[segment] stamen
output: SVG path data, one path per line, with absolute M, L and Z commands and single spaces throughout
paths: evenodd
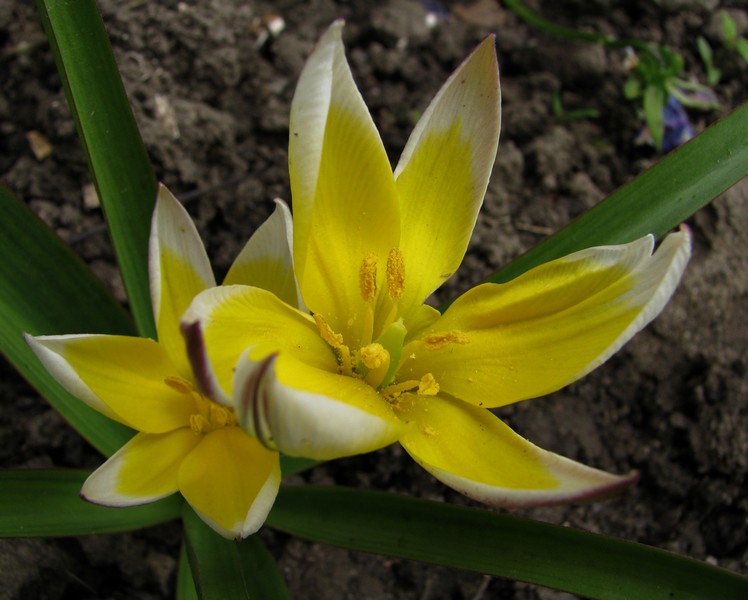
M 312 315 L 317 325 L 320 334 L 324 341 L 328 343 L 333 348 L 338 348 L 342 345 L 343 339 L 342 334 L 336 334 L 320 314 L 316 313 Z
M 428 373 L 422 377 L 418 385 L 418 389 L 417 394 L 423 396 L 432 396 L 438 394 L 440 387 L 431 373 Z
M 440 387 L 431 373 L 427 373 L 419 380 L 409 380 L 388 386 L 382 389 L 380 393 L 385 400 L 392 403 L 400 396 L 407 392 L 414 392 L 420 396 L 433 396 L 439 393 Z
M 164 383 L 169 387 L 180 393 L 186 394 L 194 391 L 194 386 L 187 380 L 180 377 L 175 376 L 171 376 L 164 379 Z
M 409 380 L 396 384 L 390 385 L 381 390 L 380 392 L 384 399 L 390 402 L 402 394 L 413 390 L 419 387 L 420 382 L 417 380 Z
M 235 425 L 235 416 L 233 412 L 226 408 L 212 402 L 209 409 L 209 422 L 217 428 L 224 427 L 228 425 Z
M 389 371 L 391 358 L 389 353 L 380 343 L 372 343 L 360 349 L 360 357 L 361 361 L 368 371 L 364 376 L 365 382 L 375 389 L 380 387 Z
M 372 343 L 360 349 L 360 353 L 361 359 L 365 366 L 370 369 L 378 369 L 389 357 L 388 353 L 380 343 Z
M 387 292 L 390 298 L 396 300 L 402 297 L 404 289 L 405 270 L 402 252 L 396 247 L 391 249 L 388 256 L 386 272 L 387 280 Z
M 205 433 L 207 424 L 203 416 L 198 414 L 192 414 L 189 419 L 190 427 L 195 433 Z
M 361 344 L 367 344 L 372 341 L 374 325 L 374 312 L 371 305 L 367 304 L 364 310 L 361 340 Z
M 340 373 L 346 375 L 353 375 L 353 367 L 351 359 L 351 353 L 349 347 L 343 343 L 343 336 L 334 332 L 329 325 L 320 314 L 316 313 L 312 315 L 317 325 L 320 335 L 324 341 L 332 347 L 336 360 L 340 368 Z
M 353 364 L 349 347 L 343 344 L 341 344 L 333 349 L 336 359 L 340 369 L 340 373 L 345 375 L 352 376 L 353 374 Z
M 440 350 L 449 344 L 454 343 L 462 345 L 469 343 L 470 339 L 465 333 L 457 330 L 452 330 L 450 331 L 432 334 L 423 339 L 424 344 L 426 349 L 430 351 Z
M 369 302 L 375 298 L 377 290 L 377 272 L 378 258 L 376 254 L 370 252 L 363 260 L 360 267 L 359 278 L 360 292 L 364 302 Z

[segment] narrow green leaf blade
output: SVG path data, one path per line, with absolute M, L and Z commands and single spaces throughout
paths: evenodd
M 135 319 L 143 336 L 155 337 L 155 329 L 150 303 L 147 264 L 148 242 L 151 217 L 157 193 L 156 181 L 126 96 L 103 23 L 93 0 L 37 0 L 38 9 L 53 51 L 66 94 L 103 208 Z
M 134 334 L 134 326 L 129 317 L 95 277 L 58 237 L 52 232 L 6 188 L 0 185 L 0 254 L 3 258 L 0 264 L 0 350 L 18 370 L 87 440 L 104 454 L 111 455 L 132 436 L 131 430 L 101 415 L 67 392 L 50 376 L 24 341 L 23 332 L 34 335 L 86 333 Z
M 203 522 L 189 506 L 185 504 L 183 514 L 188 557 L 196 585 L 199 597 L 205 600 L 243 599 L 282 600 L 290 598 L 284 582 L 270 554 L 257 536 L 251 536 L 241 542 L 227 540 L 218 535 Z
M 198 600 L 198 596 L 189 562 L 189 560 L 185 543 L 183 543 L 181 548 L 180 553 L 177 577 L 177 592 L 176 594 L 177 600 Z
M 651 233 L 661 237 L 748 174 L 748 104 L 745 104 L 664 158 L 644 173 L 620 189 L 570 224 L 486 280 L 493 282 L 506 282 L 534 267 L 578 250 L 599 245 L 627 243 Z
M 613 599 L 709 599 L 736 600 L 748 598 L 748 579 L 718 568 L 654 548 L 589 533 L 476 509 L 470 509 L 379 492 L 303 486 L 282 488 L 267 522 L 269 526 L 306 539 L 357 550 L 416 560 L 485 573 L 563 590 L 586 597 Z
M 174 519 L 179 517 L 182 501 L 178 494 L 151 504 L 125 508 L 112 508 L 95 505 L 81 499 L 79 495 L 83 483 L 90 473 L 76 470 L 0 470 L 0 537 L 75 536 L 126 531 L 150 526 Z

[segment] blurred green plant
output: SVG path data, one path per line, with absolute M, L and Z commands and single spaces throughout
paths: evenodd
M 748 597 L 748 579 L 702 563 L 640 545 L 504 515 L 371 492 L 308 486 L 283 489 L 267 521 L 268 526 L 311 540 L 523 580 L 594 598 L 705 598 L 740 599 Z M 108 221 L 140 336 L 154 335 L 148 288 L 145 243 L 156 193 L 155 180 L 122 87 L 106 34 L 93 0 L 38 0 L 38 6 Z M 66 392 L 40 365 L 21 337 L 24 331 L 34 334 L 93 332 L 132 335 L 137 328 L 86 267 L 6 188 L 0 185 L 0 252 L 0 347 L 12 364 L 104 455 L 111 455 L 134 432 L 94 412 Z M 287 598 L 282 577 L 259 538 L 254 535 L 240 543 L 224 540 L 205 525 L 177 495 L 143 507 L 107 508 L 83 502 L 78 493 L 88 472 L 64 470 L 0 470 L 0 537 L 89 535 L 135 529 L 178 518 L 184 521 L 185 544 L 180 555 L 177 598 Z M 748 106 L 742 106 L 565 228 L 489 279 L 506 282 L 533 267 L 583 247 L 629 242 L 651 232 L 661 236 L 748 173 Z M 286 475 L 309 466 L 312 462 L 283 458 L 282 469 Z M 46 281 L 45 294 L 38 294 L 38 281 Z M 91 110 L 92 105 L 109 107 L 107 111 Z
M 729 14 L 724 10 L 720 12 L 720 17 L 722 25 L 723 50 L 737 53 L 744 61 L 748 63 L 748 39 L 738 36 L 736 23 Z M 704 36 L 697 36 L 697 47 L 699 55 L 703 62 L 708 84 L 713 87 L 718 84 L 722 76 L 722 71 L 716 64 L 715 54 L 712 47 Z
M 558 123 L 562 123 L 580 120 L 597 119 L 600 114 L 598 110 L 593 108 L 584 108 L 568 110 L 564 107 L 561 96 L 561 92 L 557 90 L 552 97 L 552 109 L 554 117 Z
M 746 62 L 748 62 L 748 39 L 738 35 L 735 21 L 732 18 L 724 9 L 720 13 L 723 29 L 722 28 L 725 48 L 736 51 L 742 58 Z
M 707 86 L 681 78 L 685 65 L 683 56 L 666 46 L 634 39 L 621 39 L 557 25 L 544 19 L 528 8 L 519 0 L 504 0 L 504 4 L 527 23 L 546 33 L 565 39 L 593 43 L 609 48 L 623 49 L 627 54 L 625 63 L 630 73 L 623 87 L 623 94 L 626 99 L 638 102 L 645 123 L 653 143 L 658 150 L 662 151 L 666 128 L 666 108 L 671 97 L 684 106 L 701 110 L 719 109 L 719 104 L 711 89 Z M 666 149 L 678 146 L 679 140 L 667 145 Z M 712 66 L 711 78 L 719 77 Z M 699 50 L 706 43 L 705 39 L 699 46 Z

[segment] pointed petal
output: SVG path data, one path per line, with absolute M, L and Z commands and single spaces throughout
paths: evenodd
M 200 443 L 202 437 L 186 427 L 163 434 L 138 434 L 108 460 L 87 479 L 80 493 L 85 499 L 97 504 L 120 507 L 148 503 L 167 496 L 177 491 L 178 487 L 177 475 L 182 459 Z
M 402 432 L 402 424 L 392 411 L 388 403 L 381 399 L 377 392 L 362 380 L 324 371 L 304 364 L 289 356 L 277 356 L 253 357 L 251 349 L 237 363 L 234 387 L 238 421 L 247 431 L 268 446 L 277 449 L 285 454 L 323 460 L 369 452 L 386 446 L 397 440 Z
M 273 352 L 293 355 L 303 362 L 333 372 L 337 372 L 337 364 L 330 348 L 322 339 L 312 318 L 283 302 L 270 292 L 259 288 L 235 285 L 212 288 L 197 296 L 183 318 L 183 330 L 188 339 L 188 352 L 201 390 L 207 395 L 223 403 L 230 403 L 234 368 L 239 358 L 249 346 L 262 348 L 267 355 Z
M 178 475 L 179 489 L 185 498 L 206 523 L 224 537 L 242 539 L 257 531 L 264 522 L 275 500 L 281 479 L 279 456 L 277 452 L 270 451 L 236 427 L 227 427 L 207 434 L 202 441 L 183 461 Z
M 402 379 L 416 379 L 431 372 L 444 392 L 480 406 L 495 407 L 550 393 L 578 379 L 605 361 L 636 333 L 658 315 L 674 291 L 690 255 L 690 234 L 685 230 L 667 237 L 652 256 L 653 239 L 649 236 L 625 245 L 590 248 L 540 266 L 505 284 L 485 284 L 472 289 L 457 300 L 422 339 L 408 345 L 402 354 L 407 358 L 398 375 Z
M 449 78 L 427 109 L 412 133 L 395 172 L 397 191 L 400 202 L 403 227 L 400 245 L 405 265 L 405 289 L 401 306 L 415 306 L 421 303 L 457 269 L 463 257 L 485 194 L 497 150 L 500 126 L 500 93 L 494 37 L 489 35 Z
M 179 375 L 185 378 L 191 377 L 179 325 L 179 318 L 199 292 L 216 285 L 206 252 L 193 222 L 186 210 L 164 185 L 160 185 L 153 217 L 149 247 L 149 267 L 152 304 L 157 327 L 159 341 L 179 370 Z
M 362 98 L 353 81 L 341 40 L 342 21 L 337 21 L 325 33 L 304 68 L 293 101 L 290 120 L 289 164 L 294 216 L 294 259 L 297 276 L 305 304 L 315 313 L 321 314 L 333 329 L 353 345 L 357 336 L 349 324 L 359 318 L 356 308 L 363 304 L 360 282 L 361 264 L 371 254 L 384 264 L 391 249 L 397 246 L 400 233 L 400 218 L 392 171 L 382 143 Z M 384 269 L 380 268 L 376 278 L 380 286 L 384 279 Z
M 474 499 L 494 506 L 521 507 L 557 504 L 591 499 L 612 494 L 634 483 L 638 475 L 616 476 L 589 467 L 541 449 L 519 436 L 488 410 L 477 408 L 461 402 L 436 396 L 425 400 L 411 396 L 411 403 L 406 398 L 400 405 L 400 417 L 410 425 L 400 443 L 417 462 L 438 479 L 454 489 Z
M 174 389 L 165 383 L 166 379 L 177 375 L 176 369 L 160 345 L 151 339 L 106 335 L 27 336 L 27 341 L 45 367 L 66 390 L 103 414 L 140 431 L 151 433 L 163 433 L 186 425 L 195 408 L 191 397 Z
M 283 201 L 275 199 L 276 208 L 272 215 L 257 229 L 233 263 L 222 285 L 242 284 L 262 288 L 274 293 L 278 297 L 291 306 L 304 309 L 297 286 L 293 267 L 292 250 L 292 238 L 293 230 L 290 210 Z

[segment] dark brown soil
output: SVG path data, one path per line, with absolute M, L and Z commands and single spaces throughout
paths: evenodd
M 131 102 L 159 178 L 189 205 L 220 278 L 243 243 L 270 211 L 274 195 L 289 199 L 286 151 L 289 104 L 299 72 L 317 37 L 335 17 L 346 17 L 347 56 L 394 162 L 419 114 L 451 70 L 489 31 L 496 31 L 504 97 L 504 123 L 499 155 L 484 207 L 461 271 L 440 294 L 442 301 L 475 283 L 574 218 L 658 159 L 654 150 L 633 144 L 640 126 L 635 107 L 621 96 L 625 75 L 622 52 L 559 41 L 531 29 L 496 2 L 448 3 L 433 29 L 426 25 L 427 3 L 413 1 L 347 2 L 330 0 L 266 2 L 219 0 L 163 2 L 101 0 L 100 5 Z M 682 285 L 665 312 L 602 368 L 554 396 L 502 409 L 500 413 L 517 431 L 541 446 L 614 473 L 640 470 L 640 484 L 614 500 L 597 504 L 525 511 L 530 517 L 653 544 L 748 575 L 748 390 L 746 346 L 748 339 L 748 181 L 744 181 L 688 221 L 695 234 L 695 253 Z M 0 0 L 0 177 L 74 248 L 121 300 L 125 300 L 99 208 L 83 200 L 90 180 L 52 58 L 31 2 Z M 1 598 L 168 598 L 174 594 L 180 527 L 174 523 L 130 534 L 59 540 L 0 540 Z M 277 558 L 293 597 L 322 599 L 566 598 L 570 596 L 514 582 L 310 544 L 267 529 L 261 534 Z M 743 34 L 748 26 L 748 12 L 740 0 L 587 1 L 529 2 L 551 20 L 574 27 L 664 43 L 686 55 L 689 76 L 705 81 L 694 43 L 699 34 L 721 48 L 718 9 L 727 8 Z M 3 362 L 0 392 L 0 467 L 96 467 L 102 459 Z M 337 461 L 293 478 L 294 483 L 336 484 L 392 491 L 459 504 L 470 502 L 433 480 L 395 446 L 374 454 Z M 731 53 L 718 52 L 723 79 L 715 88 L 725 110 L 692 114 L 697 131 L 748 98 L 748 66 Z M 596 119 L 559 122 L 551 110 L 553 94 L 559 92 L 567 109 L 594 108 L 601 114 Z M 35 130 L 52 142 L 52 153 L 42 161 L 34 157 L 26 136 Z M 283 17 L 286 29 L 262 42 L 268 16 Z

